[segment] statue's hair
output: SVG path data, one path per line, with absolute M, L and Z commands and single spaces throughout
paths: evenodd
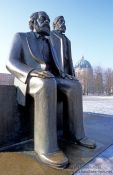
M 41 11 L 37 12 L 34 12 L 30 17 L 29 22 L 29 26 L 30 30 L 32 30 L 33 32 L 34 28 L 34 21 L 36 21 L 40 13 L 44 13 L 49 19 L 49 16 L 45 13 L 47 12 Z
M 60 18 L 65 18 L 63 16 L 59 16 L 55 18 L 53 22 L 53 28 L 54 30 L 57 23 Z

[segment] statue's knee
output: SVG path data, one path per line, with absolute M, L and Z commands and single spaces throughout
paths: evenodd
M 79 81 L 74 81 L 72 86 L 72 88 L 73 86 L 72 91 L 80 93 L 82 93 L 82 87 Z
M 46 88 L 50 90 L 48 91 L 52 90 L 50 91 L 56 90 L 57 86 L 56 80 L 53 78 L 50 78 L 43 80 L 43 88 Z
M 56 91 L 56 89 L 57 85 L 55 79 L 51 78 L 41 79 L 37 77 L 32 77 L 29 81 L 28 89 L 28 93 L 33 94 L 34 94 L 38 92 L 42 89 L 46 89 L 44 90 L 49 91 L 51 92 L 52 91 Z

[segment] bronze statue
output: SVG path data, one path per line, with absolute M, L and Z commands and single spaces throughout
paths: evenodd
M 64 129 L 66 130 L 66 134 L 64 133 L 65 136 L 74 143 L 75 142 L 85 147 L 91 148 L 95 148 L 96 145 L 93 140 L 91 140 L 85 136 L 83 124 L 83 118 L 82 99 L 82 91 L 81 86 L 78 80 L 76 79 L 74 70 L 73 65 L 73 63 L 71 55 L 71 43 L 69 39 L 64 34 L 66 30 L 65 20 L 63 16 L 59 16 L 55 18 L 53 24 L 53 31 L 51 31 L 50 36 L 51 42 L 56 52 L 57 58 L 59 63 L 60 69 L 62 73 L 62 77 L 63 79 L 60 78 L 58 81 L 58 86 L 59 90 L 63 93 L 66 98 L 67 103 L 65 107 L 64 105 L 65 110 L 68 109 L 66 114 L 68 114 L 67 118 L 65 118 L 64 125 L 65 125 Z M 60 81 L 62 82 L 60 85 Z M 68 122 L 65 121 L 67 120 Z M 71 92 L 72 90 L 72 94 Z
M 66 43 L 62 41 L 62 36 L 57 36 L 62 34 L 64 31 L 59 32 L 55 31 L 51 32 L 51 36 L 49 38 L 50 32 L 50 20 L 48 16 L 45 12 L 41 11 L 32 14 L 29 21 L 29 26 L 31 31 L 27 33 L 18 33 L 15 35 L 8 63 L 7 68 L 15 77 L 15 85 L 17 88 L 17 95 L 18 103 L 24 106 L 26 105 L 26 96 L 29 95 L 34 98 L 34 148 L 37 154 L 41 161 L 53 167 L 59 168 L 63 168 L 67 166 L 68 162 L 68 158 L 64 154 L 59 148 L 57 141 L 57 120 L 56 116 L 57 102 L 57 91 L 61 92 L 62 100 L 66 99 L 67 113 L 64 124 L 64 136 L 68 141 L 68 139 L 79 144 L 87 147 L 94 148 L 96 144 L 89 140 L 85 137 L 83 125 L 82 98 L 82 92 L 80 83 L 76 79 L 74 74 L 72 61 L 71 56 L 71 51 L 69 41 L 64 35 Z M 55 45 L 57 39 L 58 45 Z M 61 28 L 65 27 L 65 23 L 64 24 Z M 61 50 L 63 56 L 61 58 Z M 70 50 L 67 52 L 68 48 Z

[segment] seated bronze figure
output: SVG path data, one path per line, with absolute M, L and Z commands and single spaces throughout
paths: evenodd
M 83 146 L 90 148 L 95 148 L 95 143 L 91 140 L 85 137 L 83 122 L 82 97 L 82 91 L 81 86 L 79 82 L 75 77 L 71 55 L 71 48 L 69 39 L 64 35 L 66 29 L 65 22 L 64 18 L 61 16 L 56 18 L 54 22 L 54 30 L 50 32 L 50 20 L 48 16 L 44 11 L 34 13 L 30 16 L 29 25 L 31 31 L 27 33 L 18 33 L 15 35 L 8 63 L 7 64 L 7 68 L 15 77 L 15 85 L 17 88 L 17 98 L 19 104 L 25 106 L 26 104 L 26 96 L 29 95 L 34 99 L 34 149 L 41 161 L 53 167 L 58 168 L 65 168 L 68 164 L 68 159 L 64 153 L 60 149 L 58 145 L 57 136 L 57 92 L 60 92 L 63 103 L 64 101 L 64 106 L 67 112 L 65 114 L 65 119 L 63 122 L 63 134 L 64 139 L 70 142 L 77 143 Z

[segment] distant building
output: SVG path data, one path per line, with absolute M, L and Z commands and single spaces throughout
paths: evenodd
M 14 83 L 14 76 L 10 74 L 6 73 L 0 73 L 0 85 L 13 85 Z
M 79 62 L 75 65 L 75 72 L 76 76 L 80 82 L 82 86 L 83 93 L 84 95 L 88 95 L 89 93 L 93 93 L 93 69 L 90 63 L 86 60 L 85 60 L 83 56 L 82 57 Z

